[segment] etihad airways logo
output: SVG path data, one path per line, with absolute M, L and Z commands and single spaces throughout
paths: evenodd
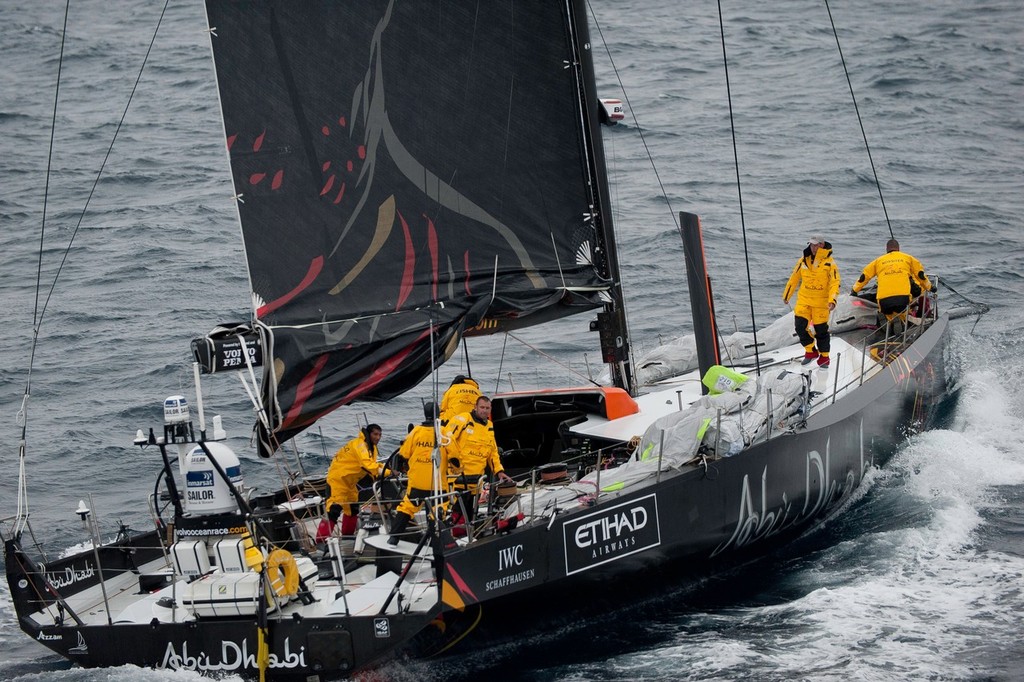
M 641 498 L 609 507 L 565 523 L 563 529 L 566 559 L 566 576 L 601 565 L 661 544 L 656 495 L 652 494 Z

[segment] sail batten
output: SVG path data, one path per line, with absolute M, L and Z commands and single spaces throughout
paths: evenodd
M 262 399 L 274 425 L 268 439 L 282 441 L 330 410 L 353 400 L 386 400 L 416 385 L 463 336 L 515 329 L 602 307 L 613 284 L 594 212 L 600 203 L 581 97 L 580 55 L 572 3 L 464 3 L 457 0 L 369 0 L 359 3 L 206 1 L 223 116 L 238 205 L 255 306 L 254 317 L 269 355 Z

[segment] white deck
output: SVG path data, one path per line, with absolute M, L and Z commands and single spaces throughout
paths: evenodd
M 139 594 L 139 574 L 126 573 L 105 582 L 106 599 L 99 584 L 67 599 L 66 604 L 87 624 L 108 624 L 108 613 L 112 623 L 150 623 L 155 618 L 162 623 L 197 621 L 196 615 L 182 604 L 182 597 L 188 593 L 189 582 L 182 577 L 156 592 Z M 296 613 L 306 617 L 319 617 L 349 614 L 356 616 L 378 615 L 399 577 L 391 571 L 377 578 L 375 565 L 364 565 L 346 574 L 345 590 L 338 579 L 320 578 L 310 590 L 316 601 L 307 605 L 294 598 L 271 612 L 270 619 L 289 618 Z M 400 595 L 392 598 L 386 613 L 393 615 L 401 611 L 427 612 L 437 604 L 437 589 L 428 560 L 420 561 L 410 571 L 400 590 Z M 171 575 L 171 568 L 162 559 L 142 567 L 141 573 L 147 575 Z M 55 605 L 33 615 L 32 619 L 40 626 L 52 625 L 58 614 Z M 160 600 L 169 597 L 175 603 L 174 609 L 158 605 Z M 216 577 L 242 574 L 225 574 L 216 569 L 210 575 Z
M 812 402 L 812 414 L 831 401 L 834 393 L 837 399 L 883 369 L 880 363 L 870 357 L 866 359 L 862 348 L 852 346 L 843 339 L 833 336 L 831 342 L 830 367 L 826 369 L 819 368 L 816 363 L 801 365 L 805 350 L 798 344 L 768 352 L 762 358 L 762 373 L 779 370 L 802 373 L 810 376 L 812 389 L 817 395 Z M 653 385 L 649 392 L 636 398 L 639 409 L 638 413 L 612 420 L 590 414 L 585 421 L 573 427 L 574 432 L 595 437 L 626 441 L 633 437 L 642 435 L 651 424 L 658 419 L 685 408 L 702 396 L 699 370 L 694 370 L 680 376 L 664 380 Z M 748 358 L 750 369 L 744 369 L 742 362 L 736 369 L 750 376 L 755 375 L 752 368 L 753 358 Z

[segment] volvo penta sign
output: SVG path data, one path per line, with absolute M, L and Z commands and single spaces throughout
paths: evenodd
M 578 519 L 566 522 L 563 527 L 566 562 L 566 575 L 577 573 L 659 545 L 660 537 L 656 496 L 652 494 L 647 496 L 602 509 Z

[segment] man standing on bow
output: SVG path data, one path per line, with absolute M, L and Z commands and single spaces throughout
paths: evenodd
M 795 309 L 795 331 L 806 352 L 801 364 L 808 364 L 816 359 L 819 367 L 829 368 L 830 337 L 828 325 L 830 313 L 835 309 L 837 296 L 840 288 L 840 275 L 832 256 L 832 245 L 817 235 L 810 238 L 785 287 L 782 297 L 786 305 L 799 287 Z M 814 333 L 813 337 L 808 330 L 808 325 L 813 325 Z
M 873 278 L 877 276 L 878 281 L 876 299 L 880 312 L 885 315 L 888 323 L 897 315 L 904 321 L 911 297 L 912 282 L 925 291 L 930 291 L 932 287 L 929 279 L 925 275 L 922 264 L 914 257 L 901 251 L 898 240 L 890 239 L 886 245 L 886 254 L 874 260 L 865 267 L 859 279 L 852 287 L 852 291 L 855 295 Z

